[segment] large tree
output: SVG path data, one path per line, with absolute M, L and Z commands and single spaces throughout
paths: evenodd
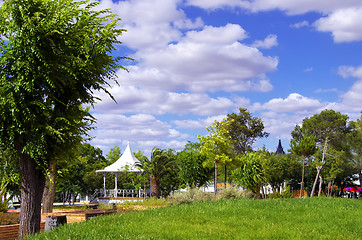
M 239 114 L 234 113 L 228 114 L 226 119 L 223 120 L 229 123 L 226 126 L 227 131 L 224 133 L 232 139 L 232 145 L 236 153 L 242 155 L 253 151 L 252 148 L 253 143 L 255 142 L 257 138 L 268 137 L 270 133 L 264 132 L 264 125 L 261 119 L 257 117 L 252 117 L 251 113 L 250 113 L 244 108 L 239 108 Z
M 42 193 L 45 183 L 45 172 L 52 160 L 55 150 L 67 150 L 56 148 L 74 136 L 78 136 L 88 130 L 85 123 L 90 119 L 89 112 L 79 106 L 83 104 L 93 105 L 96 99 L 93 94 L 93 90 L 106 90 L 107 80 L 115 78 L 116 71 L 121 67 L 118 63 L 121 58 L 112 56 L 111 53 L 114 49 L 114 44 L 120 44 L 118 38 L 124 30 L 117 28 L 118 19 L 107 10 L 100 11 L 92 10 L 97 3 L 87 1 L 55 0 L 7 0 L 1 5 L 0 16 L 0 49 L 1 86 L 0 91 L 0 142 L 2 146 L 15 149 L 19 157 L 19 165 L 21 177 L 21 209 L 19 233 L 19 237 L 40 231 L 40 213 Z
M 294 139 L 300 139 L 303 134 L 314 135 L 316 144 L 320 151 L 320 157 L 317 157 L 316 160 L 320 159 L 316 165 L 317 174 L 312 189 L 311 196 L 313 196 L 315 191 L 318 180 L 320 181 L 320 190 L 323 180 L 321 172 L 326 161 L 328 157 L 327 154 L 328 149 L 331 148 L 337 151 L 348 151 L 347 137 L 349 132 L 351 132 L 353 127 L 348 121 L 348 116 L 340 113 L 333 110 L 323 110 L 321 113 L 313 115 L 312 117 L 303 119 L 302 126 L 297 125 L 294 130 L 291 134 Z

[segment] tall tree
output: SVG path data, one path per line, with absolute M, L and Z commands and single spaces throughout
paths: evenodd
M 206 160 L 203 164 L 204 167 L 208 167 L 210 168 L 214 167 L 214 190 L 215 196 L 217 193 L 217 187 L 218 165 L 226 166 L 227 164 L 231 164 L 233 160 L 233 154 L 231 142 L 231 137 L 227 135 L 227 125 L 231 123 L 227 121 L 218 122 L 216 120 L 213 125 L 206 128 L 209 134 L 205 136 L 198 136 L 200 143 L 200 147 L 199 147 L 201 154 L 208 156 Z
M 301 157 L 302 159 L 302 175 L 301 188 L 300 197 L 302 197 L 303 196 L 304 184 L 305 164 L 306 160 L 314 154 L 316 153 L 317 149 L 315 141 L 315 136 L 313 135 L 308 135 L 306 131 L 302 134 L 302 135 L 295 139 L 292 139 L 290 143 L 291 151 L 294 154 Z
M 115 44 L 120 44 L 118 38 L 124 30 L 117 28 L 118 18 L 111 14 L 109 10 L 97 11 L 92 9 L 99 3 L 86 1 L 74 2 L 70 0 L 8 0 L 3 3 L 0 10 L 0 35 L 4 36 L 0 41 L 0 64 L 1 72 L 0 105 L 0 145 L 16 150 L 19 157 L 19 166 L 21 178 L 21 208 L 19 234 L 19 238 L 40 231 L 41 198 L 45 182 L 45 174 L 57 146 L 75 135 L 79 136 L 87 131 L 86 124 L 78 124 L 90 120 L 89 112 L 79 107 L 83 104 L 93 105 L 96 99 L 92 92 L 96 90 L 105 90 L 108 79 L 115 79 L 116 72 L 121 66 L 117 63 L 123 58 L 110 56 Z
M 228 114 L 226 119 L 224 121 L 229 122 L 226 126 L 227 131 L 224 133 L 232 139 L 232 145 L 236 153 L 242 155 L 252 151 L 252 146 L 254 142 L 255 142 L 257 138 L 268 137 L 270 133 L 264 132 L 264 125 L 261 119 L 257 117 L 252 117 L 251 113 L 250 113 L 244 108 L 239 108 L 239 114 L 234 113 Z
M 339 151 L 344 150 L 348 150 L 348 145 L 346 139 L 347 134 L 352 130 L 352 126 L 348 122 L 348 116 L 340 113 L 333 110 L 323 110 L 321 113 L 313 115 L 312 117 L 303 119 L 302 127 L 297 125 L 294 130 L 291 134 L 294 139 L 299 139 L 302 133 L 306 132 L 309 135 L 313 135 L 316 137 L 315 140 L 317 146 L 322 153 L 321 155 L 321 159 L 316 167 L 317 172 L 315 180 L 312 189 L 311 196 L 313 196 L 315 191 L 318 180 L 320 180 L 320 184 L 322 184 L 321 172 L 327 158 L 327 154 L 328 148 L 333 148 Z

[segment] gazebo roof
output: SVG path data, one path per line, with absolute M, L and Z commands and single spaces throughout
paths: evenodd
M 126 171 L 127 172 L 143 172 L 140 168 L 136 166 L 136 163 L 139 163 L 138 159 L 136 158 L 132 152 L 129 144 L 128 144 L 124 152 L 118 160 L 109 166 L 106 167 L 102 170 L 98 170 L 95 172 L 113 172 L 113 173 Z

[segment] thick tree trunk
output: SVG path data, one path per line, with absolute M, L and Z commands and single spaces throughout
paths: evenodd
M 55 197 L 55 182 L 56 178 L 57 164 L 53 163 L 50 163 L 49 166 L 49 173 L 46 178 L 46 182 L 43 193 L 42 201 L 43 205 L 42 210 L 43 213 L 52 213 L 53 209 L 53 205 Z
M 152 187 L 151 185 L 152 191 L 152 197 L 154 197 L 159 198 L 160 196 L 160 192 L 159 179 L 154 177 L 152 177 Z
M 37 165 L 36 161 L 28 156 L 22 154 L 19 161 L 19 165 L 21 176 L 21 199 L 20 220 L 20 224 L 19 228 L 18 237 L 21 238 L 27 235 L 31 235 L 40 231 L 41 211 L 41 205 L 42 195 L 45 183 L 45 177 L 42 171 Z

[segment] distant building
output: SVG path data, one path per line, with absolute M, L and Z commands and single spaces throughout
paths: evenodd
M 279 138 L 279 142 L 276 152 L 276 154 L 285 154 L 285 153 L 281 144 L 281 140 Z

